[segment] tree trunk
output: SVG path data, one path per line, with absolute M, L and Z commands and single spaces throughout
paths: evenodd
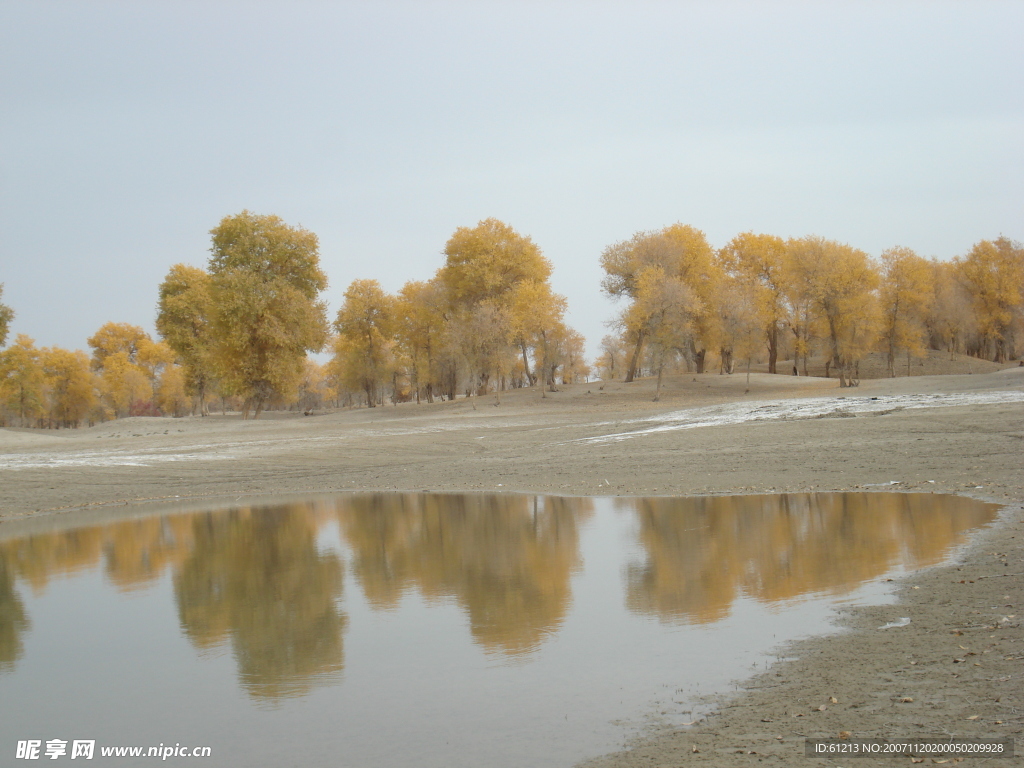
M 521 349 L 525 372 L 527 379 L 530 383 L 531 386 L 535 384 L 535 378 L 531 372 L 528 358 L 526 342 L 520 342 L 520 347 Z
M 768 350 L 769 358 L 768 363 L 769 373 L 773 374 L 777 374 L 778 342 L 778 326 L 774 321 L 770 327 L 768 333 Z
M 642 349 L 645 339 L 645 335 L 642 330 L 638 332 L 638 337 L 636 345 L 632 355 L 630 361 L 625 380 L 626 384 L 634 381 L 636 370 L 639 364 Z
M 733 373 L 734 367 L 733 353 L 731 349 L 723 348 L 720 353 L 721 357 L 720 375 L 724 373 L 730 375 Z

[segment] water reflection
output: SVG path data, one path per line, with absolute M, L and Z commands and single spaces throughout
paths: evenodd
M 474 643 L 501 658 L 530 659 L 563 625 L 572 608 L 572 577 L 582 569 L 581 534 L 591 521 L 596 529 L 615 531 L 614 516 L 609 510 L 596 520 L 592 499 L 505 495 L 361 494 L 313 502 L 150 517 L 0 541 L 0 672 L 10 671 L 23 655 L 32 604 L 17 589 L 18 582 L 38 596 L 55 577 L 98 568 L 119 592 L 140 590 L 170 575 L 179 623 L 184 635 L 197 650 L 231 649 L 242 690 L 261 701 L 298 696 L 338 679 L 344 668 L 348 616 L 342 607 L 345 561 L 372 612 L 398 612 L 409 594 L 457 605 L 466 614 Z M 638 545 L 625 566 L 625 595 L 609 589 L 606 602 L 672 624 L 706 624 L 725 617 L 740 595 L 771 604 L 811 593 L 842 593 L 898 567 L 915 568 L 938 562 L 973 529 L 994 519 L 996 506 L 952 496 L 872 493 L 614 500 L 618 515 L 633 515 Z M 322 547 L 320 538 L 339 530 L 337 547 Z M 591 555 L 595 563 L 615 557 L 607 546 Z
M 997 507 L 961 497 L 927 494 L 840 493 L 718 497 L 621 499 L 616 506 L 636 512 L 645 560 L 627 567 L 626 603 L 632 611 L 675 623 L 710 623 L 727 616 L 734 600 L 743 594 L 770 603 L 814 593 L 842 593 L 898 567 L 913 569 L 935 564 L 963 539 L 966 531 L 993 521 Z
M 14 582 L 8 563 L 0 556 L 0 674 L 13 668 L 15 662 L 21 657 L 23 650 L 23 634 L 29 627 L 29 621 L 22 601 L 14 588 Z
M 579 527 L 594 512 L 592 499 L 495 495 L 394 494 L 360 496 L 338 505 L 338 517 L 345 541 L 353 553 L 353 572 L 371 605 L 381 609 L 395 609 L 405 591 L 414 588 L 427 598 L 454 598 L 467 613 L 473 638 L 488 650 L 511 655 L 530 653 L 558 628 L 570 605 L 570 576 L 580 566 Z
M 225 514 L 201 516 L 192 527 L 190 553 L 174 574 L 174 589 L 180 622 L 187 637 L 199 648 L 215 647 L 230 641 L 243 687 L 254 697 L 271 698 L 300 695 L 340 673 L 344 665 L 343 634 L 347 620 L 337 605 L 342 589 L 342 562 L 336 554 L 319 552 L 316 541 L 320 518 L 313 507 L 295 505 L 276 508 L 236 508 Z

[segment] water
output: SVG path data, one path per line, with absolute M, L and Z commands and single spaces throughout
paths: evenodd
M 770 661 L 772 651 L 790 639 L 828 631 L 834 605 L 887 601 L 885 577 L 940 562 L 996 515 L 994 506 L 963 498 L 925 494 L 865 493 L 693 498 L 601 499 L 499 495 L 365 494 L 292 503 L 132 518 L 104 525 L 0 539 L 0 753 L 13 757 L 19 739 L 93 739 L 100 745 L 210 745 L 209 766 L 564 766 L 620 747 L 645 727 L 693 722 L 706 711 L 700 696 L 724 691 Z

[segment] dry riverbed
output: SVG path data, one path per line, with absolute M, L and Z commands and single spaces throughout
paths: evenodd
M 574 385 L 542 398 L 536 389 L 455 402 L 355 410 L 307 417 L 274 414 L 253 423 L 219 415 L 204 419 L 129 418 L 88 429 L 48 432 L 0 429 L 0 537 L 159 507 L 256 496 L 280 496 L 344 490 L 486 490 L 610 496 L 872 490 L 961 493 L 1005 505 L 999 522 L 981 533 L 956 564 L 924 570 L 893 585 L 900 600 L 894 605 L 854 609 L 837 616 L 838 635 L 803 642 L 782 652 L 788 657 L 726 699 L 706 702 L 694 726 L 652 735 L 625 752 L 600 758 L 591 766 L 750 765 L 756 762 L 783 765 L 911 764 L 910 758 L 835 760 L 803 757 L 803 737 L 850 734 L 854 737 L 1014 736 L 1024 751 L 1024 634 L 1020 631 L 1024 588 L 1024 368 L 984 374 L 866 381 L 858 389 L 840 390 L 834 380 L 752 374 L 685 376 L 669 380 L 659 403 L 652 402 L 653 382 Z M 985 765 L 1020 765 L 1024 760 L 988 760 Z M 879 630 L 902 616 L 910 624 Z

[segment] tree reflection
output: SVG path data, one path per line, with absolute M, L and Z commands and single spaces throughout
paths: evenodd
M 0 549 L 0 673 L 10 671 L 23 652 L 22 636 L 30 625 L 23 603 L 14 588 L 14 580 L 5 553 Z
M 898 566 L 917 568 L 940 562 L 950 549 L 963 541 L 967 530 L 992 521 L 997 506 L 959 497 L 925 494 L 838 493 L 622 500 L 619 507 L 635 509 L 639 524 L 639 539 L 647 554 L 644 563 L 633 563 L 627 570 L 627 607 L 638 613 L 653 615 L 670 622 L 707 623 L 725 617 L 737 596 L 746 595 L 769 603 L 815 592 L 843 593 Z
M 561 624 L 570 604 L 570 576 L 580 565 L 578 534 L 580 523 L 592 514 L 592 500 L 577 498 L 545 498 L 511 495 L 379 494 L 361 496 L 339 503 L 338 516 L 344 536 L 353 553 L 353 570 L 370 604 L 379 609 L 395 609 L 406 590 L 414 588 L 429 599 L 454 598 L 469 616 L 472 635 L 485 649 L 512 655 L 532 652 Z
M 274 698 L 301 695 L 344 668 L 343 635 L 347 619 L 337 606 L 342 591 L 342 563 L 335 554 L 319 552 L 316 545 L 318 521 L 311 507 L 302 505 L 272 508 L 241 508 L 225 513 L 197 515 L 193 523 L 194 546 L 173 580 L 181 624 L 187 636 L 199 648 L 212 648 L 230 640 L 243 686 L 255 698 Z

